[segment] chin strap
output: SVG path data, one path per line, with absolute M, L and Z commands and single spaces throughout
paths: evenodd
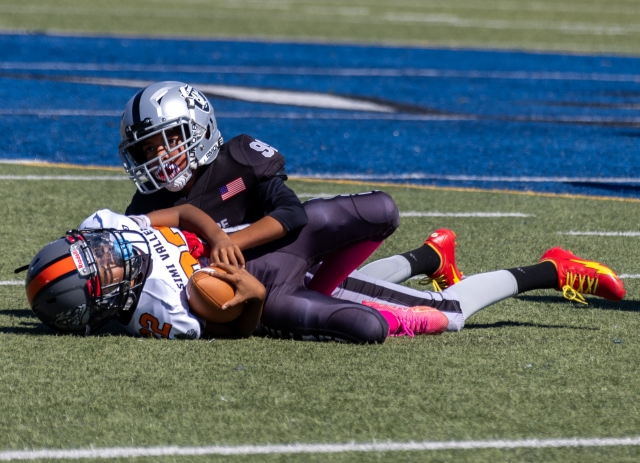
M 190 167 L 187 167 L 187 171 L 182 175 L 181 175 L 166 185 L 166 189 L 172 192 L 177 192 L 183 189 L 187 182 L 191 179 L 192 175 L 192 171 Z

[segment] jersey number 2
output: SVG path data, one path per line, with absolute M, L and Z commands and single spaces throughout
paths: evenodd
M 140 324 L 144 327 L 146 326 L 147 328 L 140 328 L 140 335 L 144 337 L 149 337 L 168 338 L 172 327 L 172 325 L 168 323 L 163 324 L 162 328 L 159 327 L 159 320 L 155 317 L 148 313 L 144 313 L 140 318 Z

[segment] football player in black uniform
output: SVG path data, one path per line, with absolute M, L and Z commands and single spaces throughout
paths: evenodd
M 276 332 L 301 338 L 309 336 L 319 339 L 337 338 L 357 342 L 381 342 L 388 334 L 387 323 L 377 311 L 364 306 L 334 299 L 327 295 L 387 237 L 397 228 L 399 221 L 398 211 L 391 197 L 381 192 L 308 202 L 303 206 L 293 191 L 285 185 L 284 157 L 274 148 L 247 135 L 240 135 L 224 143 L 217 127 L 212 106 L 197 89 L 181 82 L 159 82 L 139 91 L 127 104 L 122 118 L 119 151 L 125 168 L 138 189 L 126 211 L 128 215 L 141 214 L 182 204 L 192 204 L 205 212 L 226 231 L 233 234 L 233 241 L 244 253 L 247 269 L 265 285 L 267 291 L 262 322 Z M 307 270 L 323 262 L 310 286 L 324 294 L 307 289 L 303 284 Z M 227 261 L 234 263 L 234 252 L 229 252 Z

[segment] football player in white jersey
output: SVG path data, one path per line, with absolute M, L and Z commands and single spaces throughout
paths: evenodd
M 94 331 L 111 318 L 115 318 L 133 335 L 173 339 L 179 338 L 196 339 L 204 335 L 238 337 L 251 335 L 258 323 L 264 298 L 264 287 L 235 262 L 244 263 L 241 253 L 224 232 L 217 227 L 199 228 L 197 217 L 205 214 L 193 206 L 185 205 L 141 216 L 127 217 L 108 210 L 98 211 L 82 222 L 80 231 L 72 230 L 64 237 L 48 245 L 37 254 L 29 267 L 26 282 L 27 296 L 36 315 L 49 326 L 60 331 L 88 333 Z M 201 265 L 191 255 L 185 237 L 179 229 L 160 226 L 165 224 L 172 224 L 196 231 L 215 246 L 211 256 L 228 274 L 216 273 L 219 278 L 231 283 L 236 287 L 236 294 L 228 305 L 247 301 L 246 306 L 240 317 L 233 322 L 222 325 L 208 324 L 197 318 L 190 312 L 185 290 L 189 278 Z M 235 265 L 227 265 L 220 260 L 233 261 Z M 219 260 L 217 255 L 226 256 Z

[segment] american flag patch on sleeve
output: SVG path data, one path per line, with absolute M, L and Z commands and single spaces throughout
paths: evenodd
M 241 177 L 240 177 L 224 186 L 219 189 L 222 199 L 226 200 L 243 191 L 246 190 L 246 187 Z

